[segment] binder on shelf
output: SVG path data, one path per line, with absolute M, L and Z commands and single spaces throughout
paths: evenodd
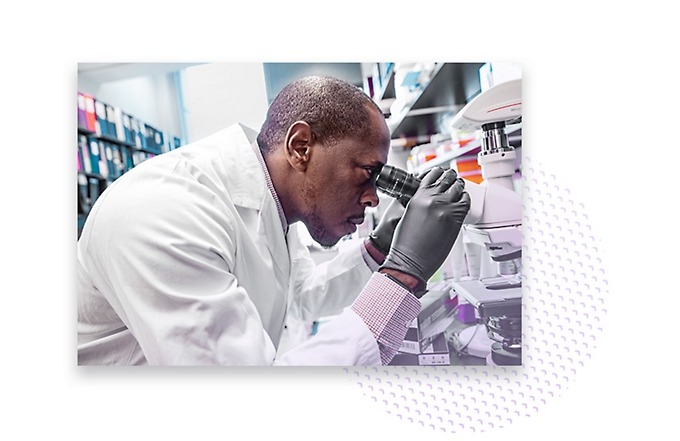
M 122 117 L 123 121 L 124 139 L 125 142 L 132 145 L 135 144 L 135 141 L 133 133 L 131 127 L 131 117 L 123 112 Z
M 130 149 L 127 147 L 119 146 L 118 152 L 119 156 L 120 164 L 119 163 L 120 171 L 121 175 L 125 173 L 129 170 L 129 166 L 128 162 L 129 152 Z
M 88 173 L 92 173 L 91 159 L 89 153 L 89 141 L 86 135 L 78 134 L 78 149 L 80 153 L 82 160 L 82 167 L 84 172 Z
M 131 117 L 131 130 L 133 134 L 133 143 L 137 149 L 147 149 L 146 136 L 146 130 L 144 124 L 139 120 L 137 118 Z
M 163 134 L 159 131 L 153 127 L 149 125 L 145 125 L 146 133 L 146 139 L 147 149 L 152 152 L 161 153 L 163 144 Z
M 175 136 L 172 135 L 166 132 L 163 132 L 163 145 L 162 154 L 176 149 L 181 145 L 181 140 Z
M 147 131 L 145 123 L 140 120 L 138 120 L 138 125 L 139 135 L 138 135 L 140 139 L 141 149 L 148 149 L 147 135 Z
M 122 166 L 120 158 L 120 150 L 121 146 L 113 144 L 111 145 L 112 157 L 111 164 L 114 171 L 114 179 L 119 178 L 123 173 Z
M 130 118 L 130 129 L 131 135 L 133 140 L 132 143 L 136 148 L 140 148 L 141 144 L 137 138 L 138 126 L 137 120 L 135 118 L 131 117 Z
M 122 175 L 120 164 L 120 159 L 118 151 L 119 151 L 119 146 L 113 143 L 109 145 L 110 155 L 109 165 L 110 179 L 114 180 L 118 178 Z M 107 151 L 107 156 L 109 153 Z
M 82 156 L 81 152 L 80 147 L 78 147 L 77 152 L 77 172 L 82 172 L 83 170 L 82 160 Z
M 154 150 L 155 148 L 155 142 L 154 129 L 152 126 L 145 124 L 145 129 L 144 136 L 146 139 L 146 145 L 148 150 Z
M 95 100 L 95 112 L 96 116 L 95 131 L 97 135 L 102 136 L 109 136 L 109 128 L 107 116 L 106 111 L 106 105 L 99 101 Z
M 123 122 L 123 115 L 122 111 L 118 106 L 113 108 L 114 113 L 114 117 L 116 129 L 115 135 L 118 141 L 125 142 L 125 138 Z
M 99 196 L 103 188 L 100 188 L 100 183 L 98 179 L 94 177 L 88 177 L 89 187 L 89 204 L 91 208 Z
M 137 166 L 143 162 L 155 156 L 153 153 L 151 153 L 143 151 L 136 151 L 132 152 L 132 158 L 133 166 Z
M 129 148 L 121 146 L 119 149 L 121 158 L 122 170 L 124 174 L 131 169 L 132 169 L 134 165 L 132 159 L 131 152 Z
M 96 174 L 100 174 L 99 164 L 100 162 L 100 157 L 98 140 L 94 138 L 88 138 L 89 153 L 91 166 L 91 173 Z
M 108 134 L 111 138 L 118 139 L 118 132 L 116 124 L 116 120 L 115 109 L 112 105 L 106 105 L 106 112 L 108 128 Z
M 105 141 L 99 141 L 99 173 L 104 179 L 108 179 L 110 173 L 109 170 L 109 162 L 106 156 L 106 148 L 109 143 Z
M 115 144 L 111 144 L 107 147 L 110 151 L 111 160 L 110 161 L 110 178 L 115 180 L 123 174 L 123 167 L 121 159 L 120 151 L 121 147 Z M 108 150 L 107 153 L 108 156 Z
M 165 133 L 163 133 L 163 143 L 161 147 L 161 153 L 166 153 L 173 149 L 170 141 L 171 140 L 170 136 Z
M 131 135 L 130 126 L 130 116 L 126 114 L 118 107 L 113 106 L 114 116 L 116 130 L 116 137 L 119 142 L 130 144 L 134 144 L 134 140 Z
M 90 202 L 89 193 L 88 178 L 84 175 L 78 173 L 78 214 L 88 215 L 91 207 Z
M 95 103 L 94 97 L 91 95 L 83 93 L 85 104 L 85 124 L 84 128 L 91 132 L 96 132 L 96 124 Z
M 163 153 L 162 148 L 164 144 L 165 140 L 165 137 L 163 132 L 157 130 L 154 136 L 155 137 L 156 147 L 157 145 L 156 150 L 157 154 L 159 154 Z
M 87 129 L 86 103 L 84 93 L 78 92 L 77 100 L 78 106 L 78 126 L 81 128 Z

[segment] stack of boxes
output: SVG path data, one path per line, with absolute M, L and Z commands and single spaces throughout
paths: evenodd
M 450 354 L 445 332 L 455 321 L 458 308 L 458 295 L 450 289 L 430 290 L 420 299 L 422 307 L 420 312 L 416 319 L 412 322 L 401 347 L 389 365 L 450 365 Z

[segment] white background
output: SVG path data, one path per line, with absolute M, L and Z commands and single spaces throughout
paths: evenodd
M 615 2 L 568 2 L 568 6 L 549 2 L 339 2 L 325 8 L 318 2 L 258 2 L 212 10 L 213 2 L 195 1 L 175 6 L 166 3 L 122 1 L 105 4 L 86 2 L 5 7 L 0 22 L 3 62 L 1 87 L 3 228 L 1 280 L 2 392 L 3 411 L 1 439 L 33 439 L 67 435 L 72 439 L 252 439 L 256 438 L 375 439 L 487 439 L 538 440 L 606 437 L 667 438 L 675 423 L 674 400 L 678 392 L 675 317 L 679 305 L 675 266 L 678 245 L 675 214 L 678 140 L 677 23 L 669 2 L 648 1 L 638 8 Z M 523 63 L 525 153 L 544 164 L 585 206 L 595 230 L 604 243 L 609 290 L 604 334 L 594 358 L 565 393 L 533 416 L 499 432 L 482 435 L 442 435 L 392 419 L 362 397 L 341 369 L 156 369 L 134 370 L 79 369 L 75 365 L 75 190 L 71 147 L 74 143 L 76 71 L 77 62 L 152 61 L 417 61 L 514 61 Z

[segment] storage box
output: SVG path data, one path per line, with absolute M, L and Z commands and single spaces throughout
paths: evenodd
M 450 354 L 448 344 L 444 334 L 443 333 L 435 336 L 428 348 L 415 354 L 401 351 L 397 353 L 389 364 L 393 366 L 423 366 L 450 365 Z
M 452 324 L 455 319 L 455 313 L 458 302 L 457 294 L 452 297 L 453 290 L 449 289 L 430 291 L 421 298 L 421 311 L 410 325 L 399 351 L 404 353 L 413 354 L 423 354 L 438 336 L 442 333 Z

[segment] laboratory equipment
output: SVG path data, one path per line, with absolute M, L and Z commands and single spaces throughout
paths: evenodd
M 452 124 L 455 129 L 466 131 L 481 130 L 481 150 L 477 158 L 482 170 L 483 181 L 480 185 L 466 181 L 466 191 L 471 195 L 471 208 L 461 230 L 462 240 L 457 240 L 452 255 L 464 255 L 467 268 L 467 276 L 456 276 L 452 282 L 453 289 L 463 298 L 475 306 L 481 320 L 485 324 L 489 338 L 494 341 L 486 363 L 498 365 L 521 365 L 521 307 L 522 197 L 514 188 L 513 179 L 516 155 L 514 148 L 509 144 L 506 130 L 506 126 L 521 122 L 521 79 L 515 79 L 497 85 L 483 92 L 471 101 L 454 117 Z
M 413 175 L 399 168 L 387 165 L 385 165 L 374 170 L 375 176 L 375 183 L 377 188 L 389 196 L 399 199 L 408 200 L 414 195 L 421 181 Z
M 506 131 L 507 126 L 521 122 L 521 78 L 501 83 L 483 92 L 467 104 L 451 121 L 455 129 L 466 131 L 481 130 L 481 149 L 478 158 L 484 180 L 479 184 L 465 180 L 465 189 L 471 196 L 471 207 L 451 254 L 454 258 L 451 265 L 466 266 L 466 271 L 455 270 L 452 283 L 453 289 L 463 298 L 475 306 L 481 320 L 486 325 L 488 337 L 495 342 L 487 360 L 488 364 L 509 365 L 521 365 L 521 255 L 522 197 L 514 188 L 513 177 L 515 170 L 516 151 L 509 143 Z M 386 165 L 375 171 L 376 187 L 390 196 L 404 200 L 410 199 L 417 189 L 420 181 L 413 175 L 394 167 Z

